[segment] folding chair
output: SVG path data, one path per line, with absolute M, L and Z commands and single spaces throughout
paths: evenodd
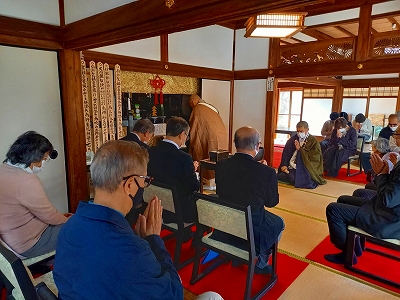
M 0 243 L 0 270 L 3 275 L 3 279 L 7 280 L 6 286 L 13 287 L 8 296 L 7 299 L 20 300 L 52 300 L 57 299 L 58 291 L 54 283 L 52 272 L 47 273 L 37 278 L 33 279 L 32 275 L 29 270 L 24 264 L 21 259 L 16 256 L 13 252 L 9 250 Z
M 400 240 L 394 239 L 380 239 L 375 237 L 356 227 L 352 226 L 347 226 L 347 250 L 345 266 L 346 268 L 362 275 L 366 276 L 384 283 L 397 288 L 400 288 L 400 277 L 399 282 L 395 282 L 391 280 L 382 277 L 359 269 L 353 266 L 353 259 L 355 243 L 355 237 L 359 235 L 361 240 L 368 240 L 374 243 L 387 248 L 396 250 L 400 252 Z M 396 260 L 400 262 L 400 256 L 393 255 L 373 249 L 366 247 L 365 246 L 364 250 Z
M 156 195 L 161 201 L 164 210 L 168 211 L 176 215 L 177 223 L 163 223 L 162 228 L 167 230 L 172 233 L 163 238 L 164 241 L 176 236 L 176 244 L 174 254 L 174 264 L 177 269 L 178 270 L 184 267 L 193 261 L 195 257 L 192 257 L 180 263 L 180 259 L 184 235 L 184 230 L 187 230 L 195 225 L 195 223 L 184 223 L 177 192 L 176 187 L 164 184 L 153 180 L 150 186 L 144 189 L 144 193 L 143 197 L 145 202 L 149 203 L 152 198 Z
M 252 221 L 250 206 L 242 207 L 228 203 L 217 198 L 199 193 L 195 195 L 198 214 L 198 220 L 197 229 L 199 232 L 195 234 L 200 240 L 196 242 L 196 254 L 190 284 L 194 284 L 203 278 L 223 263 L 233 259 L 237 260 L 247 265 L 248 267 L 244 299 L 260 299 L 264 295 L 274 286 L 277 281 L 277 276 L 276 272 L 277 264 L 277 240 L 272 247 L 272 272 L 270 279 L 253 298 L 251 298 L 251 292 L 255 266 L 256 254 Z M 211 233 L 204 236 L 203 235 L 209 227 L 213 228 L 240 238 L 247 242 L 248 250 L 244 250 L 226 243 L 211 239 Z M 199 275 L 199 267 L 202 254 L 202 248 L 209 249 L 220 254 L 220 258 L 204 270 Z
M 355 155 L 349 157 L 347 163 L 347 176 L 349 177 L 357 175 L 362 173 L 362 167 L 360 159 L 360 154 L 363 152 L 364 146 L 365 141 L 363 137 L 357 137 L 357 151 Z M 350 163 L 353 161 L 357 161 L 358 159 L 359 165 L 359 171 L 354 173 L 350 173 Z

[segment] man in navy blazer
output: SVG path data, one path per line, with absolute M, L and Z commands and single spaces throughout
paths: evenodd
M 122 140 L 134 142 L 138 144 L 147 150 L 151 147 L 147 144 L 151 139 L 154 136 L 155 128 L 154 124 L 150 120 L 146 119 L 141 119 L 136 122 L 133 128 L 132 133 L 128 133 L 128 135 L 120 139 Z M 143 188 L 139 188 L 139 189 L 135 196 L 133 202 L 138 203 L 137 206 L 133 206 L 132 208 L 125 217 L 130 225 L 131 227 L 135 224 L 139 214 L 142 214 L 147 206 L 143 199 L 143 192 L 144 192 Z
M 197 213 L 194 201 L 192 197 L 193 193 L 199 190 L 199 182 L 194 170 L 198 167 L 198 162 L 193 162 L 192 156 L 179 149 L 185 145 L 189 135 L 189 124 L 182 118 L 178 117 L 174 117 L 167 122 L 166 131 L 166 138 L 158 145 L 149 149 L 149 157 L 148 172 L 155 180 L 169 185 L 176 186 L 183 215 L 184 222 L 194 222 L 197 218 Z M 167 223 L 176 221 L 174 214 L 164 210 L 163 217 L 163 221 Z
M 234 141 L 237 152 L 233 157 L 223 160 L 217 162 L 216 173 L 216 183 L 218 196 L 225 201 L 244 206 L 251 205 L 254 238 L 258 259 L 256 263 L 255 273 L 264 274 L 271 273 L 272 269 L 268 264 L 268 260 L 271 252 L 270 249 L 274 242 L 278 240 L 284 227 L 284 223 L 282 218 L 266 210 L 265 207 L 273 207 L 277 205 L 279 200 L 277 176 L 274 169 L 266 165 L 265 161 L 258 162 L 254 160 L 260 145 L 260 135 L 258 131 L 251 127 L 241 127 L 235 133 Z M 233 244 L 239 247 L 243 242 L 233 236 L 220 232 L 213 231 L 212 238 Z
M 147 149 L 147 150 L 151 147 L 147 144 L 151 139 L 154 136 L 155 128 L 154 124 L 149 120 L 147 119 L 141 119 L 136 122 L 131 133 L 128 133 L 128 135 L 120 139 L 123 140 L 130 141 L 138 143 L 141 146 Z
M 333 263 L 344 264 L 346 255 L 346 229 L 348 225 L 355 226 L 378 238 L 385 239 L 400 239 L 400 163 L 396 164 L 390 173 L 388 162 L 381 159 L 379 154 L 371 153 L 371 165 L 376 175 L 375 180 L 377 187 L 377 195 L 370 200 L 357 197 L 340 197 L 338 203 L 330 203 L 326 209 L 326 213 L 330 235 L 331 242 L 342 252 L 337 254 L 325 254 L 325 259 Z M 362 255 L 362 251 L 361 246 L 356 244 L 355 253 L 358 256 Z M 396 156 L 392 156 L 390 160 L 397 161 Z M 353 257 L 353 263 L 357 263 L 356 257 Z

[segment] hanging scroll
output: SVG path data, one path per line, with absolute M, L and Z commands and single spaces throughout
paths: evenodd
M 97 150 L 100 146 L 100 139 L 99 118 L 99 104 L 98 95 L 97 74 L 96 65 L 94 61 L 90 61 L 90 72 L 91 84 L 92 106 L 93 126 L 94 148 L 94 152 L 98 151 Z
M 117 63 L 115 66 L 114 73 L 115 83 L 116 105 L 116 110 L 117 130 L 117 139 L 121 139 L 124 135 L 122 125 L 122 100 L 121 79 L 121 71 L 120 67 Z
M 88 89 L 86 73 L 86 64 L 83 57 L 81 57 L 81 71 L 82 91 L 83 99 L 84 119 L 84 123 L 86 150 L 87 152 L 92 151 L 92 139 L 90 121 L 90 108 L 88 96 Z
M 104 143 L 109 140 L 108 139 L 108 132 L 107 111 L 106 99 L 105 90 L 105 77 L 103 65 L 100 61 L 97 64 L 98 74 L 99 84 L 100 116 L 101 121 L 102 139 L 102 143 Z
M 105 92 L 106 98 L 107 112 L 109 131 L 109 139 L 111 140 L 115 140 L 115 131 L 114 112 L 113 97 L 111 87 L 111 79 L 110 75 L 109 66 L 106 62 L 104 65 L 105 79 Z

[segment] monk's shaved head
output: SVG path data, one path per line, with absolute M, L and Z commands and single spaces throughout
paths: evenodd
M 189 99 L 189 105 L 190 105 L 192 109 L 199 103 L 204 102 L 204 100 L 200 98 L 197 94 L 192 94 Z
M 240 128 L 236 130 L 234 138 L 235 146 L 237 150 L 254 150 L 260 142 L 260 135 L 258 131 L 256 129 L 249 126 L 245 126 Z

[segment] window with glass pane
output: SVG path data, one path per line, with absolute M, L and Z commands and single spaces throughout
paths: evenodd
M 332 104 L 332 99 L 328 98 L 304 98 L 303 109 L 302 120 L 307 122 L 309 126 L 309 130 L 310 134 L 320 136 L 322 127 L 325 121 L 329 120 L 329 116 L 331 112 Z
M 367 98 L 343 98 L 342 111 L 347 112 L 349 116 L 349 121 L 352 121 L 358 113 L 361 113 L 365 115 L 366 111 L 366 108 Z
M 368 117 L 371 121 L 374 128 L 374 138 L 378 137 L 380 132 L 383 127 L 387 126 L 388 122 L 388 116 L 396 111 L 396 106 L 397 98 L 381 98 L 371 97 L 369 105 Z
M 279 101 L 277 129 L 286 130 L 295 130 L 297 122 L 300 121 L 301 114 L 302 96 L 302 91 L 280 91 L 280 95 Z

